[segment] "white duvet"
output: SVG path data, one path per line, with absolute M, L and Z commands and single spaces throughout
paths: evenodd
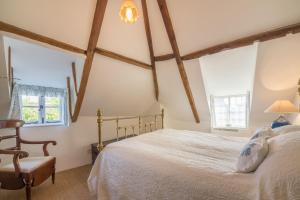
M 122 199 L 139 200 L 150 199 L 148 200 L 164 199 L 177 200 L 192 199 L 215 200 L 259 200 L 276 199 L 283 200 L 287 197 L 290 199 L 298 199 L 297 192 L 294 192 L 295 188 L 300 190 L 298 179 L 294 181 L 292 186 L 288 185 L 284 191 L 274 195 L 274 191 L 278 190 L 278 186 L 270 186 L 270 179 L 264 177 L 263 169 L 258 172 L 246 174 L 235 173 L 235 165 L 240 151 L 247 142 L 248 138 L 220 135 L 198 132 L 164 129 L 132 138 L 108 145 L 99 155 L 93 167 L 88 180 L 89 190 L 100 200 L 104 200 L 108 199 L 117 200 Z

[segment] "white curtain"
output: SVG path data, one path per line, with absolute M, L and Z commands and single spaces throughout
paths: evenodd
M 55 97 L 59 97 L 63 99 L 64 124 L 67 126 L 69 123 L 69 118 L 67 95 L 67 91 L 64 89 L 48 87 L 37 86 L 31 85 L 27 85 L 15 84 L 13 90 L 10 108 L 8 118 L 11 119 L 21 119 L 21 107 L 20 100 L 22 95 L 31 96 L 40 96 Z

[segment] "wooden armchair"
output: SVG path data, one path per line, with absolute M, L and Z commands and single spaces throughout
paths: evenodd
M 10 148 L 4 149 L 0 149 L 0 154 L 13 155 L 12 163 L 5 165 L 0 167 L 0 189 L 16 190 L 25 187 L 26 189 L 26 199 L 29 200 L 31 199 L 31 187 L 37 186 L 43 182 L 51 176 L 52 176 L 52 182 L 54 185 L 55 177 L 55 166 L 56 158 L 49 155 L 47 149 L 47 145 L 51 143 L 51 144 L 56 145 L 56 141 L 28 141 L 21 139 L 20 134 L 20 127 L 24 126 L 24 121 L 20 120 L 0 120 L 0 129 L 12 128 L 16 129 L 16 135 L 0 136 L 0 141 L 8 139 L 16 139 L 16 146 Z M 26 152 L 21 150 L 21 144 L 42 144 L 43 146 L 44 157 L 29 157 L 29 154 Z

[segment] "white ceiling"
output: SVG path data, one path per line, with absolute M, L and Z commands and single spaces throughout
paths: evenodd
M 182 55 L 213 45 L 271 29 L 292 24 L 300 21 L 300 0 L 228 0 L 224 1 L 216 0 L 167 0 L 168 5 L 178 44 Z M 13 25 L 86 49 L 92 23 L 96 0 L 28 0 L 24 1 L 14 0 L 0 0 L 0 20 Z M 92 68 L 86 94 L 84 100 L 81 115 L 94 115 L 97 107 L 104 108 L 105 112 L 112 115 L 123 114 L 135 114 L 150 107 L 155 102 L 154 97 L 152 77 L 151 72 L 101 56 L 96 55 Z M 109 0 L 98 43 L 98 47 L 104 48 L 145 62 L 150 63 L 149 55 L 144 27 L 140 1 L 136 0 L 140 16 L 138 22 L 132 25 L 125 24 L 120 21 L 118 14 L 122 0 Z M 157 69 L 160 94 L 160 100 L 175 119 L 194 121 L 181 81 L 175 61 L 170 61 L 157 63 Z M 149 12 L 150 24 L 153 38 L 154 54 L 158 55 L 172 52 L 156 0 L 147 0 Z M 200 114 L 200 119 L 209 120 L 209 112 L 199 63 L 197 59 L 184 62 L 189 77 L 197 108 Z
M 36 85 L 49 87 L 62 88 L 66 88 L 66 77 L 71 75 L 71 63 L 75 62 L 82 67 L 82 64 L 84 60 L 82 57 L 76 57 L 72 54 L 65 53 L 58 50 L 54 50 L 40 45 L 8 37 L 4 37 L 4 48 L 7 50 L 9 46 L 11 47 L 12 62 L 12 66 L 14 70 L 14 77 L 17 78 L 16 82 L 22 84 Z M 7 51 L 6 52 L 6 61 L 7 59 Z M 80 67 L 76 68 L 79 69 Z

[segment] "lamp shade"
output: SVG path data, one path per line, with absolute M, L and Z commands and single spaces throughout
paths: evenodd
M 288 100 L 278 100 L 276 101 L 269 107 L 265 110 L 265 113 L 279 113 L 283 114 L 288 113 L 293 113 L 298 112 L 298 108 Z
M 138 13 L 137 8 L 133 0 L 124 0 L 121 6 L 119 13 L 120 16 L 122 21 L 124 21 L 126 23 L 135 23 L 137 21 L 138 17 Z

